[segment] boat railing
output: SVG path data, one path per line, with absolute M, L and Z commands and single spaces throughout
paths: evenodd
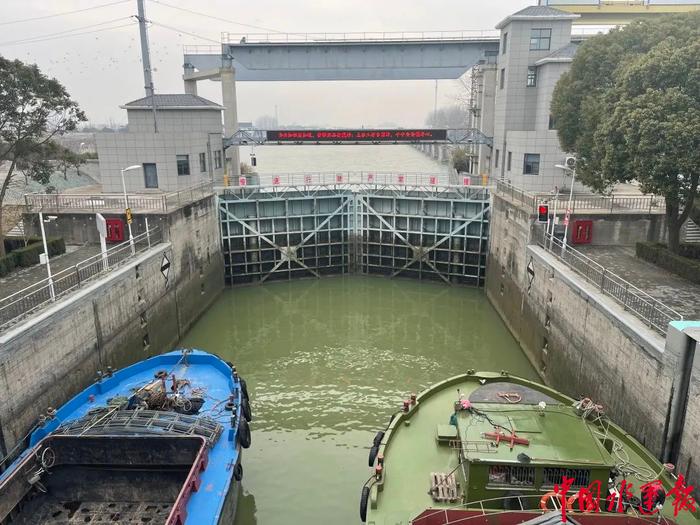
M 478 520 L 504 514 L 542 512 L 539 508 L 539 501 L 546 495 L 540 494 L 532 494 L 528 495 L 516 495 L 496 497 L 474 501 L 438 509 L 428 509 L 410 521 L 411 525 L 453 525 L 466 523 L 472 520 Z M 627 517 L 634 519 L 634 524 L 652 523 L 657 525 L 661 524 L 674 525 L 674 522 L 668 520 L 661 514 L 648 515 L 640 514 L 637 509 L 629 504 Z M 560 497 L 552 494 L 547 500 L 552 512 L 561 512 L 562 508 Z M 589 515 L 592 513 L 566 509 L 566 513 L 575 516 Z M 458 510 L 475 512 L 467 516 L 461 515 L 457 517 L 451 511 Z M 507 501 L 511 507 L 515 503 L 515 509 L 503 509 Z M 576 492 L 570 491 L 566 497 L 570 498 Z M 616 513 L 605 513 L 611 517 L 619 514 Z M 531 502 L 533 499 L 535 503 L 534 507 Z M 532 518 L 531 514 L 527 519 Z

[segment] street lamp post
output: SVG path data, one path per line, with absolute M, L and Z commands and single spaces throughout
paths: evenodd
M 47 247 L 47 242 L 45 233 L 43 212 L 39 211 L 39 215 L 40 229 L 42 237 L 43 247 L 44 251 L 43 255 L 45 260 L 43 261 L 46 265 L 48 280 L 49 289 L 51 301 L 55 301 L 55 293 L 53 280 L 50 266 L 49 255 Z
M 561 165 L 554 165 L 557 167 L 567 171 L 571 172 L 572 176 L 570 191 L 565 218 L 565 225 L 564 236 L 562 246 L 562 256 L 565 252 L 567 247 L 568 231 L 572 206 L 573 193 L 575 182 L 576 172 L 575 167 L 571 168 L 567 166 Z
M 133 165 L 126 168 L 120 170 L 121 172 L 121 179 L 123 188 L 123 192 L 125 209 L 125 213 L 127 221 L 129 236 L 129 241 L 132 255 L 135 254 L 135 249 L 132 232 L 131 223 L 131 213 L 129 208 L 128 199 L 125 182 L 125 178 L 124 176 L 125 172 L 140 169 L 142 165 Z

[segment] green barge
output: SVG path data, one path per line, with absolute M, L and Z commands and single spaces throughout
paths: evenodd
M 554 523 L 565 520 L 582 525 L 664 523 L 682 525 L 698 525 L 700 521 L 697 505 L 681 488 L 693 484 L 674 471 L 674 465 L 663 465 L 635 439 L 607 418 L 602 407 L 589 399 L 575 400 L 547 387 L 506 373 L 470 372 L 448 379 L 404 401 L 402 410 L 392 417 L 386 430 L 378 433 L 370 449 L 369 460 L 372 474 L 362 489 L 360 512 L 362 520 L 371 525 L 411 525 Z

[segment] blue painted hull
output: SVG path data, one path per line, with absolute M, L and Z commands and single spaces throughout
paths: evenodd
M 107 376 L 84 390 L 56 411 L 55 415 L 31 434 L 29 447 L 0 477 L 0 521 L 21 522 L 22 507 L 30 509 L 33 501 L 63 491 L 64 485 L 53 490 L 42 490 L 64 477 L 68 486 L 76 475 L 88 479 L 106 465 L 125 481 L 105 492 L 111 494 L 132 490 L 137 493 L 122 497 L 143 497 L 144 501 L 164 502 L 157 520 L 148 522 L 172 525 L 230 525 L 234 522 L 240 485 L 236 478 L 240 474 L 241 448 L 251 444 L 247 421 L 247 393 L 234 368 L 216 356 L 197 350 L 171 352 L 142 361 Z M 11 510 L 12 498 L 18 494 L 19 478 L 31 477 L 39 471 L 37 489 L 23 495 Z M 73 499 L 96 497 L 90 487 L 81 486 Z M 151 497 L 147 488 L 152 486 L 163 488 Z M 158 410 L 151 407 L 155 398 L 159 404 Z M 167 463 L 171 451 L 174 464 Z M 137 489 L 142 482 L 145 489 Z

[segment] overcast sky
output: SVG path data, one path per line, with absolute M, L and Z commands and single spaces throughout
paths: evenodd
M 105 5 L 116 0 L 0 0 L 0 55 L 38 64 L 41 69 L 63 83 L 85 111 L 92 123 L 125 122 L 126 114 L 118 105 L 144 96 L 137 22 L 127 18 L 136 13 L 136 0 L 127 0 L 108 6 L 69 15 L 15 23 L 13 21 Z M 277 31 L 290 32 L 430 31 L 491 29 L 506 16 L 537 1 L 527 0 L 162 0 L 167 4 Z M 434 104 L 434 81 L 362 81 L 358 82 L 238 82 L 238 109 L 240 121 L 250 121 L 262 115 L 273 115 L 277 104 L 280 123 L 331 126 L 378 125 L 391 122 L 403 126 L 421 126 Z M 149 30 L 156 93 L 182 93 L 183 45 L 213 43 L 173 30 L 153 25 Z M 146 0 L 146 18 L 218 42 L 222 31 L 237 33 L 262 31 L 181 11 L 154 0 Z M 453 103 L 458 86 L 454 80 L 441 80 L 439 84 L 438 106 Z M 221 102 L 220 84 L 209 81 L 199 82 L 199 95 Z M 52 38 L 41 42 L 21 43 L 17 40 Z M 64 34 L 74 29 L 86 34 L 71 37 Z

